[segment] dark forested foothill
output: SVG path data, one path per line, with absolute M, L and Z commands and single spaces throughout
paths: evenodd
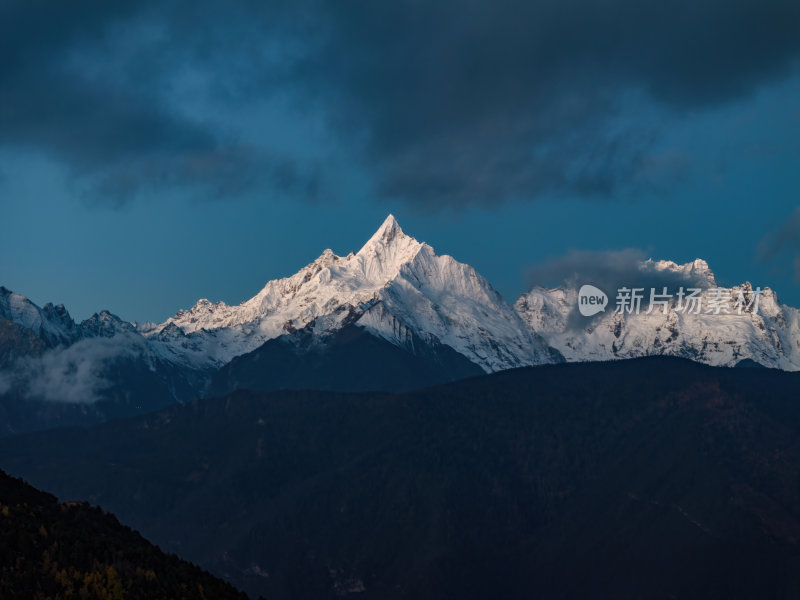
M 83 502 L 60 503 L 54 496 L 40 491 L 0 471 L 0 597 L 4 600 L 37 600 L 73 598 L 83 600 L 184 600 L 195 599 L 246 600 L 245 595 L 199 568 L 172 555 L 165 554 L 134 531 L 120 523 L 114 516 Z

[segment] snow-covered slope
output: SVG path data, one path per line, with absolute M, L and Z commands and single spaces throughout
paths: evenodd
M 176 359 L 201 364 L 225 364 L 234 357 L 254 350 L 270 339 L 307 327 L 323 337 L 353 322 L 399 346 L 407 346 L 415 336 L 427 342 L 446 344 L 488 371 L 553 361 L 557 358 L 537 335 L 529 332 L 517 314 L 475 269 L 448 256 L 438 256 L 430 246 L 405 234 L 391 214 L 376 232 L 358 252 L 339 257 L 328 249 L 316 260 L 291 277 L 271 281 L 254 297 L 238 306 L 200 300 L 189 310 L 180 312 L 160 325 L 144 327 L 141 331 Z
M 644 301 L 640 313 L 619 313 L 615 310 L 614 297 L 609 297 L 609 309 L 589 319 L 578 314 L 577 288 L 546 289 L 538 287 L 523 295 L 515 304 L 515 308 L 531 331 L 540 334 L 569 361 L 585 361 L 657 355 L 681 356 L 713 365 L 733 366 L 748 358 L 764 366 L 790 370 L 800 370 L 800 310 L 779 304 L 777 296 L 770 288 L 765 288 L 759 296 L 757 312 L 750 309 L 739 312 L 735 304 L 740 292 L 748 299 L 752 299 L 753 287 L 748 283 L 730 288 L 720 288 L 730 292 L 727 304 L 728 314 L 721 310 L 719 314 L 676 310 L 676 300 L 672 299 L 665 313 L 662 306 L 658 306 L 648 315 Z M 699 259 L 684 265 L 678 265 L 670 261 L 644 261 L 640 267 L 643 272 L 677 275 L 706 288 L 701 294 L 705 308 L 709 298 L 718 295 L 715 277 L 705 261 Z

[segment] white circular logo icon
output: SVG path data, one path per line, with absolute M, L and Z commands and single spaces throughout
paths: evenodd
M 605 311 L 608 301 L 607 295 L 600 289 L 592 285 L 586 284 L 581 287 L 578 294 L 578 307 L 581 314 L 588 317 L 592 316 L 600 312 Z

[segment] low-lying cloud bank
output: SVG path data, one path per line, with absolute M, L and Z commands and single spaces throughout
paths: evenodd
M 100 337 L 81 340 L 67 347 L 60 347 L 48 350 L 38 357 L 32 356 L 18 358 L 10 370 L 0 374 L 0 393 L 6 393 L 12 390 L 29 399 L 52 402 L 88 404 L 102 400 L 104 392 L 110 389 L 114 383 L 108 378 L 108 371 L 122 360 L 149 358 L 148 349 L 145 340 L 139 336 L 128 334 L 121 334 L 110 338 Z

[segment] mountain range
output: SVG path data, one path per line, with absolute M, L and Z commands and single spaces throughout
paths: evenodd
M 578 286 L 535 287 L 511 305 L 474 269 L 406 234 L 391 214 L 360 250 L 341 257 L 328 250 L 293 276 L 268 282 L 257 295 L 235 306 L 203 299 L 161 323 L 129 323 L 104 310 L 77 324 L 62 305 L 37 306 L 25 297 L 0 286 L 0 432 L 10 433 L 56 425 L 93 422 L 146 411 L 199 395 L 223 394 L 242 387 L 262 391 L 292 388 L 401 391 L 509 368 L 562 362 L 604 360 L 655 355 L 678 356 L 717 366 L 757 365 L 785 370 L 800 370 L 800 310 L 781 304 L 771 288 L 758 289 L 758 305 L 737 311 L 733 301 L 738 294 L 751 300 L 756 292 L 749 283 L 723 289 L 731 296 L 722 314 L 686 313 L 672 300 L 661 310 L 626 314 L 608 309 L 588 319 L 578 314 Z M 720 287 L 706 262 L 698 259 L 683 266 L 669 261 L 642 261 L 637 267 L 643 280 L 697 285 L 706 299 Z

